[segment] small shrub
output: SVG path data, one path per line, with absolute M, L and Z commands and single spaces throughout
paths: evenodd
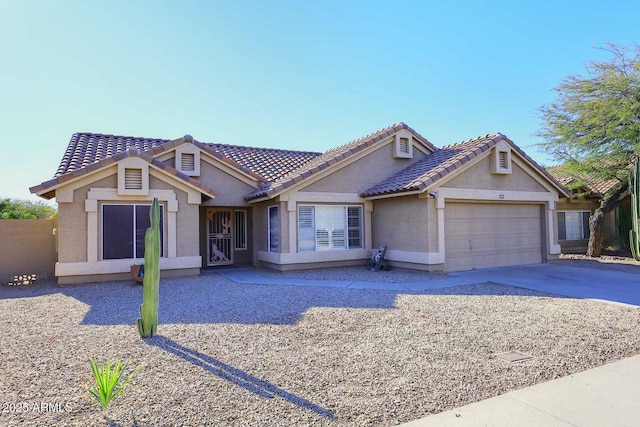
M 128 362 L 123 363 L 122 360 L 116 360 L 112 367 L 111 361 L 108 358 L 104 367 L 99 366 L 97 362 L 93 360 L 90 361 L 91 368 L 93 377 L 86 389 L 94 400 L 106 411 L 111 400 L 117 396 L 124 393 L 126 385 L 133 379 L 142 368 L 142 366 L 137 369 L 125 379 L 124 373 L 128 366 Z

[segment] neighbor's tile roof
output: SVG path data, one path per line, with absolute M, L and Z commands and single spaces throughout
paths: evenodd
M 449 174 L 462 166 L 472 159 L 492 148 L 500 141 L 507 141 L 513 149 L 529 162 L 560 189 L 564 192 L 568 191 L 510 140 L 499 132 L 478 137 L 439 149 L 413 164 L 383 180 L 379 183 L 361 193 L 360 197 L 371 197 L 390 194 L 419 191 L 423 191 Z
M 546 169 L 548 173 L 564 186 L 570 186 L 574 183 L 583 183 L 587 190 L 597 196 L 602 196 L 620 181 L 616 180 L 617 179 L 605 180 L 600 179 L 594 175 L 585 174 L 579 175 L 573 175 L 568 172 L 559 166 L 554 166 Z
M 391 126 L 387 127 L 355 140 L 327 151 L 305 163 L 276 180 L 268 182 L 260 189 L 246 196 L 247 201 L 263 197 L 272 197 L 279 192 L 327 168 L 332 165 L 342 161 L 378 142 L 389 137 L 402 129 L 406 129 L 413 133 L 421 142 L 434 151 L 438 149 L 414 130 L 404 123 L 400 122 Z

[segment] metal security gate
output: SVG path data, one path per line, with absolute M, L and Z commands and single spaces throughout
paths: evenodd
M 232 210 L 228 209 L 207 209 L 207 266 L 211 266 L 228 265 L 233 263 L 233 219 Z

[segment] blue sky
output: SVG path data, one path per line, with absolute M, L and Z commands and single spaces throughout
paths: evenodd
M 549 164 L 549 160 L 533 146 L 541 123 L 535 114 L 538 107 L 554 99 L 553 88 L 568 74 L 582 74 L 589 60 L 608 58 L 597 48 L 609 40 L 626 46 L 638 41 L 640 2 L 623 0 L 611 5 L 598 1 L 486 1 L 242 1 L 76 1 L 0 0 L 0 141 L 4 162 L 0 178 L 0 197 L 31 198 L 27 188 L 52 178 L 72 133 L 82 131 L 172 139 L 191 133 L 199 141 L 278 148 L 323 151 L 402 120 L 439 147 L 496 131 L 504 133 L 540 163 Z

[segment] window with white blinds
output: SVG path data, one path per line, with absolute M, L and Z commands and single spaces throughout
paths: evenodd
M 362 206 L 321 205 L 299 205 L 298 210 L 298 248 L 299 252 L 312 251 L 343 250 L 363 247 L 362 238 Z
M 557 211 L 558 225 L 558 240 L 577 240 L 588 239 L 590 232 L 589 225 L 590 211 Z

